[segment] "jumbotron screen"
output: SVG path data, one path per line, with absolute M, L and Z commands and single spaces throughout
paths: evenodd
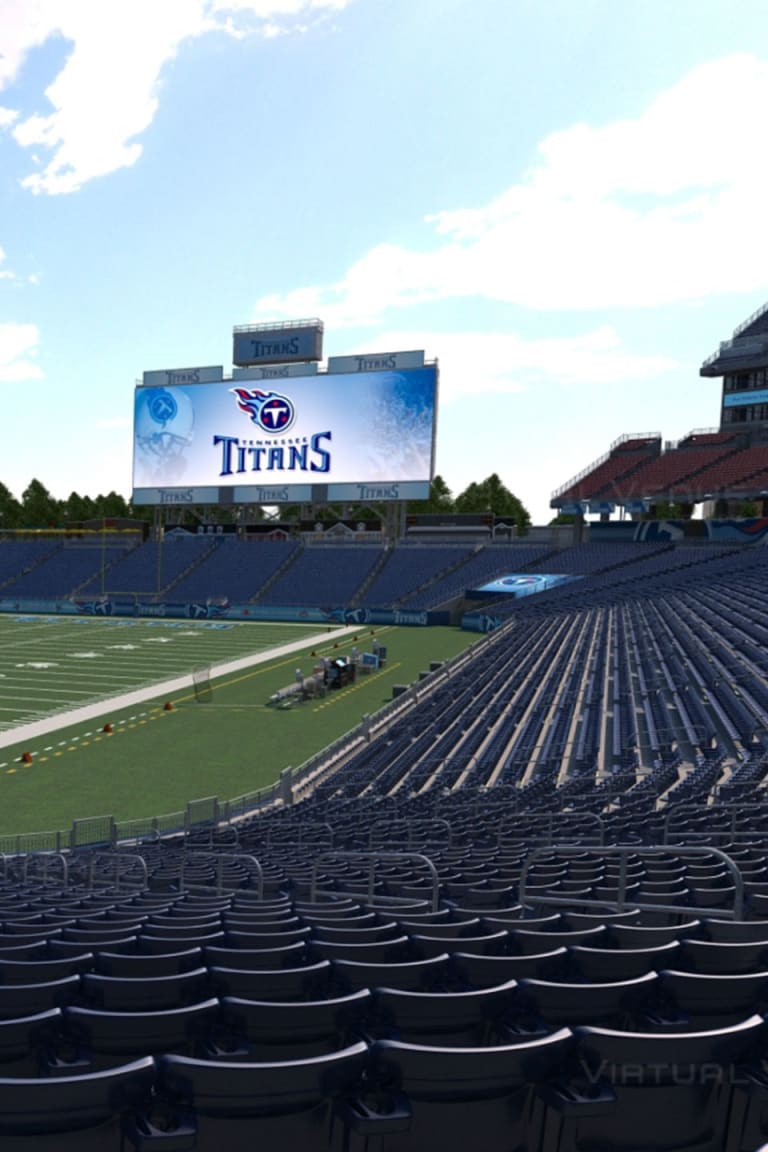
M 437 366 L 433 364 L 418 368 L 356 373 L 321 374 L 264 381 L 238 380 L 164 387 L 136 387 L 134 415 L 133 497 L 134 504 L 271 504 L 332 501 L 377 501 L 427 498 L 433 473 L 437 395 Z

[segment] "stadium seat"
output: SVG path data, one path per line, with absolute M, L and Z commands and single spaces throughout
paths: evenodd
M 662 926 L 612 924 L 608 929 L 608 939 L 617 947 L 623 949 L 634 949 L 651 948 L 686 938 L 695 937 L 701 934 L 702 922 L 695 919 L 682 924 Z
M 257 949 L 245 947 L 226 947 L 223 941 L 204 945 L 204 953 L 208 962 L 223 966 L 257 970 L 272 970 L 297 966 L 305 960 L 307 950 L 303 941 L 297 941 L 284 946 L 265 949 Z
M 159 954 L 174 952 L 194 943 L 201 945 L 208 943 L 224 942 L 225 936 L 224 931 L 206 932 L 183 930 L 177 933 L 166 933 L 157 935 L 145 929 L 137 939 L 139 950 L 146 953 Z
M 296 943 L 307 943 L 311 934 L 311 928 L 307 926 L 279 932 L 263 931 L 259 928 L 254 927 L 242 928 L 233 928 L 225 926 L 223 945 L 227 947 L 255 950 L 280 949 Z
M 515 999 L 516 982 L 512 980 L 499 986 L 476 990 L 437 992 L 416 991 L 379 987 L 374 990 L 375 1030 L 378 1036 L 418 1044 L 438 1044 L 442 1046 L 475 1047 L 495 1042 L 499 1024 Z
M 0 1020 L 0 1071 L 4 1077 L 17 1076 L 33 1078 L 41 1074 L 45 1061 L 45 1050 L 55 1042 L 61 1031 L 63 1018 L 61 1008 L 55 1007 L 36 1014 Z
M 203 964 L 203 951 L 199 946 L 176 951 L 153 954 L 112 953 L 108 951 L 100 951 L 95 954 L 94 965 L 96 972 L 104 975 L 116 977 L 145 977 L 168 976 L 198 968 Z
M 597 984 L 630 979 L 641 976 L 648 972 L 669 964 L 676 959 L 681 946 L 677 939 L 664 944 L 644 948 L 602 949 L 576 945 L 568 950 L 571 962 L 582 977 Z
M 519 981 L 519 1003 L 525 1024 L 532 1018 L 542 1023 L 534 1030 L 545 1031 L 564 1026 L 593 1025 L 630 1029 L 633 1022 L 647 1013 L 658 992 L 658 978 L 656 972 L 647 972 L 642 976 L 610 983 L 569 983 L 526 978 Z M 516 1013 L 511 1013 L 509 1020 L 510 1035 L 526 1030 L 525 1025 L 521 1026 Z
M 73 956 L 46 960 L 41 959 L 23 960 L 0 960 L 0 979 L 5 985 L 22 984 L 33 984 L 52 981 L 91 970 L 94 966 L 95 958 L 93 953 L 85 952 Z
M 542 1130 L 531 1110 L 531 1092 L 555 1070 L 566 1056 L 573 1040 L 570 1030 L 564 1029 L 547 1036 L 512 1045 L 472 1048 L 452 1048 L 414 1044 L 382 1039 L 372 1045 L 370 1075 L 372 1091 L 368 1096 L 348 1103 L 342 1115 L 374 1133 L 381 1127 L 383 1152 L 424 1152 L 428 1149 L 439 1149 L 443 1152 L 463 1152 L 467 1148 L 484 1146 L 495 1149 L 538 1149 Z M 400 1131 L 389 1131 L 398 1117 L 403 1121 Z
M 510 941 L 510 934 L 505 929 L 483 935 L 461 936 L 428 935 L 415 934 L 410 937 L 411 946 L 417 955 L 426 958 L 444 953 L 463 952 L 467 951 L 482 955 L 497 955 L 507 951 Z
M 199 1001 L 208 991 L 208 971 L 204 966 L 185 972 L 178 973 L 168 976 L 140 977 L 112 976 L 95 973 L 85 973 L 82 978 L 83 995 L 89 1001 L 109 1011 L 143 1011 L 178 1008 Z
M 207 1058 L 251 1062 L 303 1059 L 339 1050 L 359 1040 L 371 1011 L 371 994 L 367 989 L 340 998 L 283 1002 L 246 1000 L 235 997 L 222 997 L 222 1027 L 206 1053 Z
M 409 937 L 401 935 L 363 943 L 352 943 L 342 942 L 337 939 L 331 940 L 313 938 L 309 946 L 311 952 L 315 957 L 332 960 L 348 960 L 358 963 L 373 965 L 404 960 L 409 953 Z M 411 937 L 411 941 L 416 947 L 416 938 Z M 446 949 L 438 949 L 439 953 Z
M 726 1148 L 732 1067 L 750 1058 L 763 1042 L 766 1026 L 756 1014 L 729 1028 L 696 1032 L 679 1031 L 668 1034 L 627 1032 L 595 1027 L 576 1028 L 578 1074 L 560 1084 L 552 1080 L 542 1093 L 546 1103 L 543 1148 L 566 1152 L 602 1148 L 625 1152 L 642 1148 L 648 1152 L 722 1152 Z
M 365 1043 L 356 1043 L 343 1050 L 304 1060 L 274 1063 L 243 1063 L 200 1060 L 167 1054 L 159 1060 L 159 1092 L 168 1102 L 172 1114 L 183 1116 L 182 1133 L 192 1130 L 196 1152 L 252 1152 L 255 1147 L 264 1152 L 284 1152 L 288 1147 L 308 1152 L 328 1148 L 328 1128 L 334 1115 L 338 1124 L 343 1113 L 334 1110 L 334 1101 L 355 1092 L 360 1085 L 367 1057 Z M 152 1140 L 152 1111 L 136 1120 L 132 1133 L 141 1138 L 141 1149 L 163 1148 L 163 1133 Z
M 310 1000 L 325 993 L 331 980 L 331 963 L 327 959 L 300 967 L 264 970 L 258 969 L 237 969 L 214 963 L 209 956 L 209 977 L 212 989 L 220 997 L 228 996 L 263 1001 L 277 1001 Z M 368 987 L 363 983 L 358 987 Z
M 485 955 L 457 952 L 451 954 L 451 965 L 458 978 L 467 986 L 477 988 L 493 987 L 508 981 L 526 978 L 555 978 L 566 973 L 568 964 L 568 951 L 564 946 L 537 954 L 507 955 Z
M 348 992 L 384 986 L 413 991 L 438 989 L 442 987 L 448 975 L 448 953 L 443 953 L 423 959 L 401 962 L 368 962 L 346 959 L 334 959 L 332 963 L 333 980 L 339 988 Z
M 402 922 L 398 923 L 393 920 L 368 927 L 352 927 L 331 925 L 327 924 L 315 925 L 312 931 L 314 941 L 334 942 L 352 944 L 363 944 L 386 941 L 401 937 L 403 933 L 409 933 L 408 923 Z
M 113 953 L 124 953 L 131 954 L 137 951 L 139 938 L 134 935 L 111 940 L 107 943 L 99 940 L 83 941 L 67 941 L 59 939 L 51 940 L 48 944 L 48 954 L 54 958 L 70 958 L 88 952 L 98 953 L 101 949 Z
M 748 940 L 720 942 L 689 939 L 682 942 L 679 960 L 682 966 L 696 972 L 730 974 L 768 969 L 768 938 L 760 940 Z
M 20 1016 L 37 1014 L 55 1007 L 59 1007 L 71 1002 L 80 994 L 81 978 L 77 973 L 54 980 L 29 984 L 8 984 L 0 986 L 0 1020 L 12 1019 Z
M 602 924 L 587 928 L 561 931 L 555 929 L 544 931 L 529 930 L 525 928 L 509 928 L 511 950 L 525 954 L 539 954 L 546 950 L 561 946 L 570 947 L 581 943 L 591 948 L 598 947 L 606 941 L 607 930 Z
M 214 1032 L 220 1005 L 215 998 L 177 1008 L 152 1011 L 113 1012 L 69 1005 L 64 1011 L 64 1021 L 67 1031 L 66 1046 L 71 1050 L 61 1058 L 57 1074 L 66 1069 L 67 1059 L 73 1059 L 71 1048 L 75 1048 L 75 1059 L 86 1061 L 94 1070 L 123 1063 L 129 1058 L 173 1052 L 192 1056 L 202 1053 L 202 1043 Z
M 674 970 L 662 970 L 659 975 L 659 993 L 668 999 L 673 1028 L 677 1026 L 676 1021 L 682 1021 L 684 1026 L 697 1030 L 722 1027 L 734 1024 L 752 1013 L 768 1011 L 768 971 L 743 972 L 735 974 L 687 972 Z
M 137 1110 L 148 1110 L 155 1077 L 155 1063 L 149 1056 L 108 1070 L 63 1077 L 31 1078 L 0 1077 L 0 1145 L 8 1152 L 118 1152 L 122 1146 L 121 1122 Z

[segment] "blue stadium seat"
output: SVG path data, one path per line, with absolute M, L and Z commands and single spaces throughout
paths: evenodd
M 328 1148 L 328 1129 L 334 1110 L 334 1101 L 354 1092 L 360 1087 L 367 1057 L 365 1043 L 356 1043 L 343 1050 L 304 1060 L 274 1063 L 248 1063 L 205 1061 L 168 1054 L 159 1060 L 159 1091 L 175 1114 L 183 1116 L 182 1133 L 193 1132 L 193 1147 L 199 1152 L 253 1152 L 254 1147 L 264 1152 L 284 1152 L 288 1147 L 313 1152 Z M 137 1119 L 134 1132 L 142 1138 L 141 1149 L 163 1148 L 165 1132 L 153 1136 L 150 1111 L 145 1119 Z
M 370 1082 L 375 1091 L 349 1105 L 344 1114 L 373 1134 L 381 1127 L 382 1152 L 424 1152 L 428 1149 L 439 1149 L 443 1152 L 463 1152 L 467 1148 L 484 1146 L 495 1149 L 538 1149 L 542 1130 L 532 1111 L 532 1093 L 564 1061 L 573 1040 L 570 1030 L 563 1029 L 548 1036 L 502 1047 L 452 1048 L 379 1040 L 371 1048 Z M 391 1131 L 397 1118 L 403 1122 L 400 1131 Z
M 594 1027 L 580 1027 L 575 1030 L 578 1047 L 577 1075 L 559 1084 L 552 1080 L 543 1093 L 546 1100 L 544 1148 L 565 1152 L 602 1148 L 625 1152 L 642 1148 L 650 1152 L 722 1152 L 726 1148 L 733 1068 L 763 1046 L 766 1026 L 756 1014 L 729 1028 L 696 1032 L 679 1031 L 672 1034 L 626 1032 Z
M 149 1056 L 108 1070 L 63 1077 L 33 1078 L 0 1077 L 0 1143 L 6 1152 L 119 1152 L 122 1146 L 121 1121 L 135 1111 L 148 1109 L 155 1077 L 155 1063 Z

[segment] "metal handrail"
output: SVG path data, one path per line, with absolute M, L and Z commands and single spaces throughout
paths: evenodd
M 285 841 L 279 840 L 274 841 L 274 846 L 282 847 L 295 844 L 301 847 L 303 839 L 303 835 L 306 829 L 322 829 L 328 831 L 330 847 L 333 847 L 335 832 L 330 822 L 320 821 L 313 822 L 305 821 L 288 826 L 284 829 L 288 834 L 298 831 L 298 839 Z M 280 824 L 276 824 L 267 828 L 266 841 L 266 847 L 269 848 L 273 846 L 272 832 L 283 830 Z
M 26 884 L 28 876 L 29 865 L 30 861 L 43 861 L 43 884 L 45 885 L 48 880 L 49 863 L 53 861 L 57 861 L 61 863 L 63 875 L 63 885 L 65 889 L 68 887 L 69 873 L 68 861 L 64 854 L 59 852 L 51 853 L 39 853 L 32 856 L 26 854 L 23 856 L 22 875 L 23 882 Z
M 447 830 L 447 847 L 452 847 L 452 828 L 447 820 L 440 818 L 415 818 L 411 820 L 404 819 L 388 820 L 383 819 L 374 822 L 369 829 L 368 844 L 369 850 L 374 850 L 373 837 L 377 829 L 382 828 L 389 830 L 389 843 L 398 843 L 392 837 L 396 834 L 398 827 L 405 825 L 407 832 L 406 846 L 410 850 L 413 845 L 416 832 L 428 825 L 434 826 L 439 825 Z
M 439 881 L 436 869 L 432 861 L 425 854 L 414 852 L 364 852 L 342 851 L 324 853 L 314 859 L 312 866 L 310 893 L 310 901 L 315 902 L 317 895 L 317 873 L 321 862 L 339 859 L 355 859 L 360 860 L 367 859 L 369 863 L 368 888 L 368 903 L 372 902 L 374 897 L 374 885 L 375 867 L 378 862 L 386 860 L 418 861 L 426 866 L 432 881 L 431 911 L 437 911 L 439 906 Z
M 212 857 L 217 862 L 215 887 L 216 895 L 224 895 L 224 884 L 223 873 L 225 863 L 246 861 L 253 865 L 257 873 L 258 879 L 258 901 L 264 901 L 264 877 L 262 865 L 257 858 L 249 854 L 237 853 L 218 853 L 186 851 L 182 855 L 179 876 L 179 886 L 181 891 L 185 890 L 184 881 L 187 864 L 194 858 L 199 857 L 206 861 L 210 861 Z M 194 884 L 195 888 L 210 888 L 210 885 L 200 885 Z
M 730 836 L 732 840 L 745 839 L 768 839 L 768 833 L 736 832 L 736 821 L 738 813 L 761 812 L 768 818 L 768 804 L 752 803 L 734 804 L 720 804 L 710 807 L 695 804 L 681 805 L 669 808 L 666 814 L 664 822 L 664 844 L 670 844 L 670 824 L 677 814 L 687 812 L 706 814 L 709 818 L 720 813 L 726 815 L 730 814 Z M 700 832 L 686 832 L 686 836 L 725 835 L 723 830 L 714 829 L 710 831 Z
M 317 318 L 308 318 L 290 321 L 282 321 L 266 323 L 254 323 L 243 325 L 236 325 L 232 328 L 234 332 L 262 331 L 273 331 L 288 330 L 305 325 L 316 325 L 323 329 L 323 321 Z
M 733 334 L 734 339 L 741 335 L 754 322 L 768 311 L 768 301 L 758 308 L 735 328 Z
M 207 848 L 211 849 L 215 848 L 214 837 L 226 834 L 232 836 L 232 843 L 235 848 L 239 845 L 240 837 L 237 825 L 231 823 L 221 823 L 215 826 L 209 825 L 198 828 L 193 828 L 184 832 L 185 851 L 187 842 L 196 838 L 201 837 L 194 846 L 200 850 Z M 221 842 L 218 847 L 224 847 Z M 205 843 L 202 842 L 205 836 Z
M 620 866 L 616 899 L 595 899 L 579 897 L 576 902 L 579 907 L 611 907 L 620 912 L 627 909 L 627 878 L 626 867 L 628 856 L 668 854 L 668 846 L 613 845 L 600 847 L 598 855 L 619 855 Z M 713 916 L 738 920 L 743 919 L 745 893 L 743 877 L 734 860 L 717 848 L 686 845 L 679 854 L 683 856 L 691 854 L 700 856 L 713 855 L 723 861 L 734 879 L 734 905 L 732 910 L 695 906 L 696 915 Z M 528 873 L 534 859 L 543 853 L 565 853 L 581 852 L 584 847 L 575 845 L 548 845 L 534 848 L 524 861 L 519 879 L 518 900 L 521 905 L 525 904 L 526 885 Z M 633 898 L 629 904 L 632 909 L 680 913 L 691 906 L 653 902 L 638 901 Z M 574 898 L 546 896 L 537 893 L 532 901 L 537 905 L 574 906 Z
M 88 870 L 88 887 L 91 892 L 95 885 L 95 874 L 96 866 L 100 859 L 113 860 L 115 865 L 114 886 L 119 892 L 121 879 L 120 864 L 122 860 L 127 859 L 132 863 L 137 861 L 143 874 L 143 883 L 140 888 L 145 891 L 148 887 L 148 869 L 146 861 L 143 857 L 137 854 L 127 853 L 122 854 L 117 849 L 113 852 L 108 854 L 104 853 L 97 853 L 90 859 Z
M 605 825 L 603 819 L 597 814 L 585 810 L 572 812 L 520 813 L 523 822 L 534 821 L 541 817 L 545 817 L 547 826 L 546 833 L 548 846 L 552 844 L 554 832 L 554 822 L 556 818 L 566 821 L 572 818 L 585 818 L 594 822 L 598 827 L 597 840 L 597 846 L 602 848 L 605 842 Z M 507 825 L 499 828 L 497 838 L 497 847 L 502 847 L 502 838 L 506 835 L 511 835 L 514 830 Z M 583 838 L 579 847 L 585 847 Z M 579 835 L 578 831 L 573 835 Z M 587 846 L 594 846 L 592 843 Z
M 476 819 L 485 809 L 491 809 L 498 812 L 501 804 L 504 806 L 504 811 L 511 809 L 516 815 L 519 811 L 519 795 L 507 795 L 500 793 L 498 796 L 478 794 L 474 801 L 473 810 L 473 815 Z M 503 820 L 503 813 L 501 817 Z

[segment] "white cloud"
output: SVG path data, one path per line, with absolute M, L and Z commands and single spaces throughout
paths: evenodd
M 428 358 L 438 356 L 440 364 L 440 405 L 466 399 L 467 395 L 518 393 L 554 380 L 563 385 L 591 386 L 652 379 L 680 366 L 668 357 L 636 354 L 624 347 L 615 329 L 605 326 L 573 338 L 526 339 L 514 332 L 492 332 L 388 331 L 377 337 L 375 350 L 384 352 L 423 347 Z M 345 353 L 369 353 L 373 350 L 369 341 L 343 349 Z
M 160 77 L 164 65 L 173 58 L 184 41 L 216 30 L 240 38 L 250 34 L 266 36 L 295 28 L 297 17 L 313 17 L 345 7 L 349 0 L 120 0 L 0 0 L 0 91 L 13 85 L 32 49 L 57 36 L 72 46 L 65 64 L 45 92 L 46 110 L 22 117 L 15 110 L 0 107 L 0 128 L 9 128 L 20 147 L 36 150 L 30 156 L 37 169 L 21 181 L 30 191 L 52 195 L 73 192 L 92 179 L 134 164 L 142 153 L 138 137 L 149 127 L 157 110 Z
M 300 288 L 287 294 L 261 297 L 254 306 L 257 319 L 319 314 L 334 327 L 370 325 L 389 311 L 421 302 L 470 296 L 540 309 L 638 308 L 733 291 L 755 291 L 768 286 L 768 231 L 765 227 L 764 191 L 768 177 L 768 152 L 761 146 L 768 95 L 768 62 L 745 54 L 703 64 L 661 95 L 636 117 L 595 127 L 580 123 L 543 139 L 530 171 L 493 201 L 480 207 L 438 212 L 426 217 L 428 227 L 420 251 L 382 242 L 361 257 L 338 283 Z
M 39 332 L 35 324 L 7 323 L 0 323 L 0 382 L 16 382 L 43 379 L 43 373 L 35 359 L 39 342 Z
M 12 270 L 1 267 L 7 257 L 2 247 L 0 250 L 0 280 L 16 280 L 16 275 Z
M 212 14 L 227 13 L 241 13 L 263 21 L 271 21 L 283 18 L 300 16 L 315 12 L 341 11 L 348 6 L 350 0 L 212 0 L 209 6 Z

